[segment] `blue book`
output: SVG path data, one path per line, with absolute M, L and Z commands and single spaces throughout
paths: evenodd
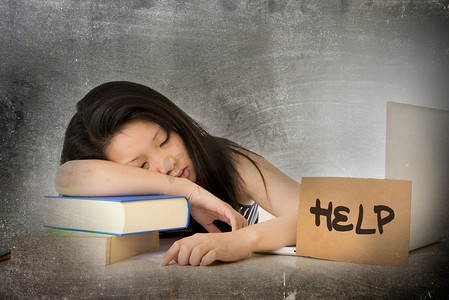
M 140 233 L 173 230 L 187 228 L 189 221 L 189 203 L 186 197 L 176 196 L 154 195 L 141 195 L 137 196 L 86 197 L 50 196 L 44 196 L 47 200 L 47 215 L 45 227 L 70 230 L 110 234 L 120 236 Z

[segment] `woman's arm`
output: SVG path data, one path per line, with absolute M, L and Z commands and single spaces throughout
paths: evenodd
M 286 246 L 295 244 L 299 201 L 300 184 L 287 176 L 262 158 L 250 153 L 245 153 L 256 162 L 265 179 L 265 184 L 256 167 L 244 157 L 237 157 L 238 164 L 237 168 L 244 182 L 244 190 L 241 197 L 252 199 L 269 212 L 273 214 L 276 218 L 233 232 L 216 234 L 198 234 L 178 241 L 168 250 L 161 264 L 168 265 L 172 259 L 183 265 L 189 264 L 194 265 L 207 265 L 216 260 L 227 261 L 236 261 L 247 257 L 251 252 L 276 249 Z
M 220 220 L 229 224 L 234 231 L 247 226 L 247 221 L 237 212 L 230 206 L 196 184 L 187 179 L 175 177 L 143 169 L 103 160 L 76 160 L 67 162 L 59 167 L 56 175 L 55 184 L 56 191 L 61 194 L 71 196 L 103 196 L 126 195 L 153 194 L 161 194 L 177 196 L 185 196 L 189 201 L 192 215 L 208 232 L 220 232 L 213 223 L 214 220 Z
M 297 217 L 297 213 L 292 213 L 283 216 L 244 228 L 234 232 L 198 234 L 185 238 L 174 243 L 164 256 L 162 265 L 167 265 L 173 260 L 182 265 L 208 265 L 217 260 L 230 262 L 240 260 L 245 258 L 252 252 L 257 251 L 277 249 L 287 245 L 294 245 L 296 239 Z
M 187 186 L 186 180 L 154 172 L 139 168 L 104 160 L 76 160 L 69 161 L 60 166 L 56 174 L 55 183 L 56 191 L 60 194 L 72 196 L 102 196 L 125 195 L 152 194 L 165 194 L 180 195 Z

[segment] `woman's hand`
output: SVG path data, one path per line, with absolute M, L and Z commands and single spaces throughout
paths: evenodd
M 199 233 L 189 237 L 176 241 L 163 257 L 162 265 L 167 265 L 173 260 L 181 265 L 205 266 L 217 261 L 224 261 L 228 262 L 240 260 L 246 258 L 252 252 L 251 239 L 240 231 L 235 232 L 219 233 Z
M 294 245 L 296 241 L 297 211 L 290 214 L 279 217 L 244 228 L 233 232 L 197 234 L 180 240 L 174 243 L 164 256 L 162 265 L 167 265 L 173 260 L 182 265 L 208 265 L 217 260 L 230 262 L 240 260 L 246 258 L 251 252 L 272 249 L 277 249 L 289 245 Z
M 230 205 L 219 199 L 209 192 L 201 187 L 195 184 L 192 190 L 187 196 L 189 200 L 192 217 L 209 232 L 214 233 L 221 232 L 213 223 L 213 221 L 218 220 L 222 221 L 228 224 L 232 227 L 232 232 L 247 226 L 247 221 L 240 213 L 233 209 Z

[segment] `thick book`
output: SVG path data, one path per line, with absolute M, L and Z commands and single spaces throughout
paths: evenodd
M 9 260 L 11 257 L 11 250 L 9 249 L 5 250 L 4 250 L 0 252 L 0 262 L 2 261 Z
M 120 236 L 148 232 L 163 231 L 181 229 L 188 227 L 189 219 L 189 203 L 186 197 L 155 195 L 141 195 L 135 196 L 92 197 L 45 196 L 48 201 L 45 227 L 60 229 L 64 229 L 109 234 Z
M 0 262 L 3 261 L 10 259 L 11 248 L 9 239 L 4 238 L 0 238 Z
M 71 262 L 76 264 L 81 263 L 96 265 L 109 265 L 148 251 L 158 248 L 159 244 L 159 232 L 153 232 L 122 236 L 63 230 L 53 229 L 49 229 L 46 234 L 29 236 L 14 236 L 11 241 L 12 247 L 11 259 L 14 261 L 33 261 L 45 259 L 57 260 L 63 263 Z

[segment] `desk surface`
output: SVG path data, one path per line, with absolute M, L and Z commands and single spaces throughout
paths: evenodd
M 12 260 L 0 263 L 0 299 L 55 297 L 92 298 L 105 297 L 167 299 L 264 299 L 343 298 L 364 298 L 368 296 L 372 298 L 431 298 L 449 294 L 449 240 L 443 241 L 411 252 L 409 256 L 409 266 L 405 268 L 363 265 L 334 262 L 296 256 L 266 255 L 254 254 L 243 261 L 232 263 L 217 263 L 208 267 L 185 267 L 174 264 L 161 268 L 156 261 L 136 257 L 108 266 L 94 266 L 67 261 L 54 261 L 42 255 L 41 259 L 30 261 Z

